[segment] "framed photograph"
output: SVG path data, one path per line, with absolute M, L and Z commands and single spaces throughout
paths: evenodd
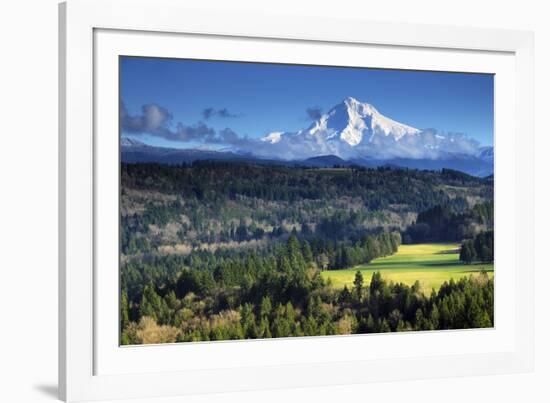
M 530 371 L 533 366 L 533 37 L 527 32 L 283 16 L 196 11 L 168 0 L 72 0 L 60 5 L 60 394 L 66 401 L 177 395 Z

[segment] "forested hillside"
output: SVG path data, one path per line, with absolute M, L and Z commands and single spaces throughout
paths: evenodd
M 493 280 L 486 276 L 449 282 L 428 296 L 417 287 L 386 282 L 377 272 L 367 280 L 358 272 L 353 288 L 336 289 L 319 275 L 321 271 L 351 268 L 397 252 L 401 243 L 456 241 L 473 238 L 493 228 L 493 185 L 490 181 L 449 170 L 438 172 L 384 168 L 370 169 L 355 167 L 313 168 L 202 161 L 191 165 L 121 164 L 121 331 L 123 344 L 358 333 L 493 326 Z

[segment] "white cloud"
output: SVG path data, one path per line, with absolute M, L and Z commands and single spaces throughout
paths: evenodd
M 436 159 L 445 158 L 452 154 L 477 155 L 480 147 L 478 142 L 461 133 L 445 133 L 430 129 L 408 133 L 402 136 L 394 136 L 377 129 L 353 128 L 361 133 L 359 142 L 349 142 L 341 136 L 342 130 L 334 129 L 304 130 L 296 132 L 274 132 L 260 139 L 242 137 L 229 128 L 217 131 L 202 122 L 191 125 L 187 125 L 180 122 L 174 125 L 172 114 L 165 108 L 156 104 L 143 105 L 139 115 L 130 115 L 121 103 L 121 125 L 123 132 L 136 135 L 146 134 L 174 141 L 225 145 L 234 151 L 248 153 L 259 157 L 292 160 L 299 160 L 321 155 L 335 155 L 344 159 L 365 158 L 384 160 L 397 158 L 418 159 Z

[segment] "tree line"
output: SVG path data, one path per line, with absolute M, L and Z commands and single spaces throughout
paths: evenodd
M 460 260 L 466 263 L 481 262 L 492 262 L 494 259 L 494 231 L 486 231 L 478 234 L 472 239 L 465 240 L 461 245 L 460 254 Z
M 426 242 L 461 241 L 466 238 L 473 238 L 476 234 L 484 229 L 492 228 L 494 224 L 494 215 L 493 200 L 477 204 L 469 209 L 466 203 L 457 209 L 456 202 L 454 206 L 447 203 L 441 205 L 437 205 L 419 213 L 415 222 L 407 228 L 403 235 L 404 243 L 421 243 Z
M 225 259 L 209 268 L 198 269 L 180 268 L 168 282 L 165 277 L 160 283 L 148 282 L 141 292 L 132 293 L 125 278 L 121 301 L 121 343 L 125 344 L 258 338 L 327 335 L 400 331 L 489 327 L 493 325 L 493 281 L 486 276 L 477 279 L 467 278 L 445 283 L 438 292 L 434 291 L 428 296 L 423 293 L 418 282 L 411 286 L 387 282 L 377 271 L 367 283 L 359 270 L 351 288 L 336 289 L 321 277 L 306 242 L 291 236 L 284 245 L 280 245 L 275 255 L 261 256 L 250 252 L 244 259 Z
M 250 283 L 262 276 L 268 278 L 270 272 L 288 273 L 295 272 L 303 274 L 307 268 L 313 270 L 333 270 L 344 269 L 367 263 L 378 257 L 388 256 L 396 252 L 401 242 L 401 238 L 398 232 L 366 236 L 355 244 L 325 240 L 319 238 L 298 240 L 296 234 L 291 234 L 285 243 L 279 243 L 271 245 L 265 249 L 249 251 L 220 250 L 213 252 L 202 250 L 183 256 L 172 255 L 164 256 L 136 257 L 125 262 L 121 268 L 121 285 L 130 304 L 134 306 L 139 305 L 146 286 L 150 285 L 156 289 L 180 289 L 179 296 L 184 294 L 183 290 L 199 293 L 216 285 L 221 288 L 249 288 Z M 290 286 L 282 283 L 279 288 L 289 290 Z M 137 310 L 130 315 L 136 319 Z
M 493 213 L 484 209 L 492 207 L 492 185 L 485 180 L 448 170 L 438 172 L 377 168 L 310 169 L 302 167 L 266 166 L 240 163 L 200 161 L 189 165 L 170 166 L 157 164 L 121 164 L 122 197 L 121 232 L 121 252 L 125 255 L 156 254 L 162 246 L 184 244 L 189 250 L 209 245 L 237 244 L 255 241 L 262 244 L 284 241 L 292 231 L 298 232 L 302 238 L 344 241 L 354 244 L 367 234 L 403 230 L 412 214 L 418 214 L 417 221 L 402 234 L 404 243 L 463 239 L 461 235 L 472 238 L 479 225 L 490 227 Z M 473 210 L 469 208 L 468 197 L 481 201 Z
M 416 211 L 422 211 L 438 204 L 462 203 L 461 198 L 451 197 L 441 190 L 441 186 L 457 186 L 470 188 L 472 194 L 484 198 L 492 198 L 492 185 L 486 180 L 446 169 L 441 172 L 395 169 L 385 167 L 373 168 L 352 167 L 343 169 L 315 169 L 300 167 L 249 164 L 241 162 L 197 161 L 191 164 L 167 165 L 149 163 L 131 164 L 121 163 L 121 179 L 125 187 L 140 189 L 151 189 L 173 194 L 181 194 L 201 201 L 216 202 L 228 199 L 236 200 L 241 196 L 272 201 L 287 201 L 294 202 L 302 200 L 331 199 L 347 196 L 360 198 L 369 210 L 379 210 L 392 205 L 407 205 Z

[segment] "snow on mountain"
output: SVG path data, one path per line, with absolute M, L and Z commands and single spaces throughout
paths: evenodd
M 260 157 L 271 157 L 275 155 L 283 159 L 304 159 L 322 155 L 334 155 L 344 159 L 365 158 L 380 160 L 395 158 L 428 159 L 446 158 L 451 154 L 476 155 L 479 149 L 478 143 L 462 134 L 450 133 L 441 133 L 434 130 L 421 130 L 396 121 L 383 115 L 371 104 L 363 103 L 352 97 L 348 97 L 324 114 L 306 129 L 295 132 L 273 132 L 262 138 L 260 144 L 254 144 L 248 151 Z
M 376 135 L 380 135 L 393 137 L 397 141 L 406 135 L 411 135 L 418 134 L 420 130 L 397 122 L 380 114 L 372 105 L 366 103 L 362 103 L 351 97 L 348 97 L 341 103 L 337 105 L 310 126 L 306 133 L 312 136 L 323 136 L 328 140 L 341 140 L 353 147 L 359 145 L 365 138 L 368 142 Z
M 146 144 L 140 141 L 130 137 L 122 137 L 121 140 L 121 146 L 126 147 L 135 147 L 146 146 Z
M 216 149 L 226 153 L 217 153 L 209 149 L 172 150 L 159 147 L 148 146 L 132 137 L 122 137 L 121 142 L 126 161 L 162 161 L 170 163 L 200 159 L 230 159 L 263 161 L 300 162 L 313 166 L 343 165 L 351 163 L 367 166 L 378 166 L 387 164 L 422 169 L 439 169 L 447 167 L 483 177 L 493 172 L 493 147 L 481 147 L 477 141 L 461 133 L 448 133 L 430 129 L 421 130 L 396 121 L 383 115 L 373 105 L 348 97 L 317 119 L 307 128 L 295 132 L 273 131 L 261 138 L 241 138 L 222 151 L 216 144 Z

